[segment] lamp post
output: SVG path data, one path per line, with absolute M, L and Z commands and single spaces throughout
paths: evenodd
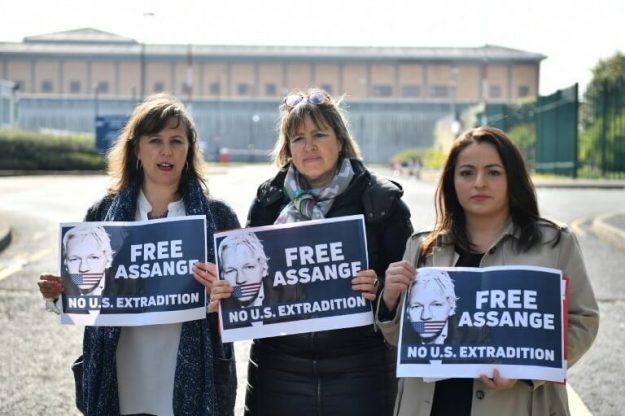
M 12 88 L 12 94 L 11 115 L 9 123 L 11 127 L 16 127 L 18 124 L 19 99 L 19 93 L 21 89 L 21 82 L 15 82 Z
M 452 120 L 451 127 L 452 134 L 454 139 L 457 138 L 460 132 L 461 126 L 459 118 L 457 114 L 456 104 L 457 80 L 459 71 L 457 66 L 454 64 L 451 69 L 450 75 L 450 79 L 451 111 Z
M 145 50 L 146 46 L 143 41 L 140 45 L 140 88 L 139 101 L 143 101 L 145 94 L 145 82 L 146 62 L 146 54 Z
M 139 88 L 140 92 L 139 97 L 139 101 L 143 101 L 145 97 L 146 89 L 146 42 L 142 41 L 140 44 L 140 82 Z M 144 12 L 143 17 L 144 27 L 147 18 L 156 16 L 154 12 Z M 145 33 L 145 29 L 143 32 Z
M 94 97 L 94 110 L 95 116 L 96 120 L 99 115 L 99 82 L 96 82 L 93 87 Z
M 256 126 L 259 121 L 260 121 L 260 116 L 255 113 L 252 115 L 251 122 L 252 120 L 251 127 L 250 142 L 248 146 L 249 156 L 249 162 L 252 163 L 255 161 L 255 136 Z

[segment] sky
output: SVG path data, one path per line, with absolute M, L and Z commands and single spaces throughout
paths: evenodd
M 21 42 L 24 37 L 87 27 L 91 27 L 136 39 L 140 42 L 170 44 L 348 46 L 476 47 L 490 44 L 539 53 L 548 57 L 541 63 L 540 94 L 545 95 L 579 82 L 581 94 L 591 78 L 591 70 L 599 60 L 609 58 L 619 51 L 625 54 L 625 0 L 367 0 L 98 0 L 0 0 L 0 42 Z

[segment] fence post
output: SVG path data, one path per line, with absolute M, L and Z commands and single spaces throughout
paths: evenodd
M 607 113 L 607 81 L 603 81 L 601 85 L 601 115 L 602 123 L 600 143 L 601 147 L 601 176 L 605 178 L 606 172 L 606 164 L 607 162 L 606 157 L 607 135 L 607 124 L 608 120 Z
M 578 83 L 574 83 L 574 93 L 573 95 L 575 104 L 575 108 L 573 113 L 574 123 L 574 148 L 573 167 L 572 176 L 575 180 L 578 176 L 577 172 L 579 164 L 579 108 Z

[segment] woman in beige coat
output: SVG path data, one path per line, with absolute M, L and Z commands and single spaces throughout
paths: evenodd
M 519 151 L 503 131 L 488 127 L 481 127 L 467 132 L 455 142 L 443 170 L 436 194 L 437 221 L 433 232 L 415 234 L 410 238 L 402 261 L 391 264 L 386 273 L 386 285 L 380 301 L 377 323 L 389 343 L 397 345 L 401 304 L 418 267 L 431 266 L 484 267 L 506 265 L 529 265 L 560 269 L 569 278 L 568 365 L 573 365 L 590 347 L 597 333 L 599 317 L 597 305 L 576 238 L 567 228 L 540 217 L 534 188 Z M 542 381 L 505 379 L 495 370 L 493 374 L 483 375 L 478 379 L 450 379 L 427 384 L 420 378 L 400 378 L 394 415 L 428 416 L 443 415 L 487 416 L 492 415 L 569 415 L 568 402 L 565 385 Z

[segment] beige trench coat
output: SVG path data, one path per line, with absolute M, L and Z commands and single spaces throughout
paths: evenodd
M 564 275 L 569 276 L 568 366 L 575 364 L 591 345 L 598 331 L 599 316 L 598 307 L 583 261 L 580 248 L 574 235 L 563 226 L 560 242 L 554 247 L 548 243 L 536 246 L 527 252 L 518 253 L 513 250 L 513 245 L 518 235 L 512 224 L 508 224 L 495 244 L 483 256 L 480 267 L 507 265 L 529 265 L 561 269 Z M 535 380 L 532 385 L 524 382 L 517 382 L 511 389 L 496 391 L 490 389 L 476 379 L 473 384 L 472 416 L 523 416 L 527 415 L 540 416 L 546 415 L 550 416 L 569 415 L 568 401 L 565 385 Z M 398 393 L 394 414 L 398 416 L 429 416 L 433 400 L 435 383 L 426 383 L 420 378 L 403 378 L 399 380 Z M 440 267 L 454 266 L 460 256 L 455 252 L 453 243 L 448 239 L 421 262 L 421 266 Z M 397 345 L 399 332 L 399 317 L 397 313 L 393 321 L 382 322 L 377 318 L 376 323 L 390 344 Z M 419 247 L 426 233 L 417 233 L 409 239 L 404 256 L 405 260 L 417 266 Z M 555 229 L 542 225 L 543 241 L 549 241 L 555 236 Z

